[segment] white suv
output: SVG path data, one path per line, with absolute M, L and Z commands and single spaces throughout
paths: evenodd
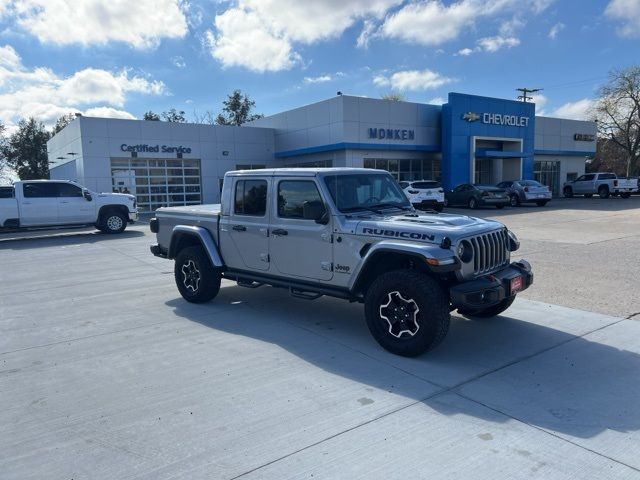
M 420 180 L 418 181 L 401 181 L 400 185 L 409 200 L 414 207 L 420 209 L 433 209 L 439 212 L 443 211 L 445 199 L 444 191 L 439 182 L 431 180 Z

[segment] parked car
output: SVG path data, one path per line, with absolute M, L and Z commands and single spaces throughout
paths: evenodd
M 32 180 L 15 182 L 13 187 L 2 187 L 2 196 L 0 196 L 0 228 L 18 228 L 75 225 L 94 225 L 104 233 L 119 233 L 125 230 L 127 224 L 139 219 L 134 195 L 92 192 L 71 181 Z
M 572 181 L 565 182 L 563 189 L 563 196 L 569 199 L 575 195 L 583 195 L 588 198 L 597 193 L 603 199 L 607 198 L 611 195 L 618 195 L 623 198 L 629 198 L 632 193 L 637 192 L 638 188 L 638 184 L 637 180 L 618 178 L 616 174 L 612 173 L 593 173 L 585 174 Z
M 502 189 L 491 185 L 469 184 L 461 184 L 445 194 L 446 206 L 463 206 L 475 209 L 485 206 L 494 206 L 499 209 L 510 204 L 510 201 L 505 189 Z
M 409 200 L 414 207 L 418 209 L 433 209 L 440 212 L 444 209 L 444 191 L 439 182 L 431 180 L 420 180 L 418 181 L 401 181 L 400 185 Z
M 552 199 L 552 193 L 549 187 L 542 184 L 534 180 L 519 180 L 517 181 L 505 181 L 496 185 L 498 188 L 505 189 L 510 201 L 510 206 L 518 206 L 524 203 L 534 203 L 541 207 L 545 205 Z
M 365 318 L 371 333 L 381 346 L 396 354 L 413 357 L 433 348 L 443 340 L 449 327 L 451 311 L 455 309 L 462 315 L 481 318 L 495 316 L 509 308 L 518 293 L 533 283 L 532 267 L 524 260 L 511 262 L 511 253 L 519 248 L 519 240 L 502 223 L 460 215 L 447 215 L 415 211 L 391 174 L 378 170 L 345 168 L 289 169 L 284 168 L 226 172 L 219 205 L 159 208 L 150 223 L 150 230 L 157 235 L 157 244 L 150 246 L 153 255 L 174 260 L 174 275 L 177 288 L 184 299 L 193 303 L 210 302 L 219 292 L 222 278 L 252 289 L 266 284 L 286 289 L 295 297 L 311 300 L 326 295 L 364 304 Z

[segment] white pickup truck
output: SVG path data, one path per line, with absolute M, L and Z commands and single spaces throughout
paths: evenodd
M 15 182 L 14 187 L 2 187 L 0 198 L 0 230 L 5 229 L 71 225 L 94 225 L 100 230 L 106 233 L 119 233 L 125 230 L 127 223 L 131 223 L 138 219 L 136 200 L 133 195 L 110 193 L 94 193 L 71 181 L 32 180 Z
M 638 184 L 636 180 L 618 178 L 616 174 L 612 173 L 590 173 L 580 176 L 575 180 L 566 182 L 563 187 L 563 196 L 569 199 L 575 195 L 583 195 L 587 198 L 597 194 L 603 199 L 607 198 L 611 195 L 618 196 L 622 198 L 629 198 L 632 193 L 637 192 L 638 188 Z

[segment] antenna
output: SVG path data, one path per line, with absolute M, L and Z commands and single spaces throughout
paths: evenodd
M 520 92 L 522 92 L 523 93 L 516 98 L 526 103 L 527 102 L 534 99 L 532 96 L 528 96 L 529 93 L 534 93 L 544 90 L 542 89 L 536 89 L 520 88 L 515 89 Z

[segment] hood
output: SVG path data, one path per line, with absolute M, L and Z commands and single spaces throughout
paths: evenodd
M 358 235 L 398 239 L 440 244 L 444 237 L 449 237 L 454 243 L 457 239 L 504 228 L 503 224 L 495 221 L 462 215 L 417 213 L 404 214 L 371 216 L 359 218 L 355 230 Z
M 136 197 L 134 195 L 130 194 L 116 193 L 104 192 L 98 194 L 99 199 L 100 198 L 108 198 L 117 199 L 121 200 L 122 204 L 128 200 L 135 200 Z

